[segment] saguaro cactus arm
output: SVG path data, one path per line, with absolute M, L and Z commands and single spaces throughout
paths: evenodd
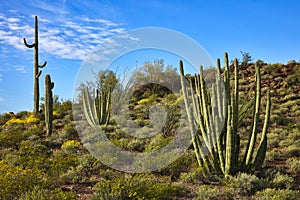
M 31 44 L 28 44 L 25 38 L 23 38 L 23 41 L 26 47 L 31 48 L 35 47 L 35 43 Z
M 45 62 L 41 65 L 38 65 L 39 68 L 44 68 L 46 66 L 47 62 L 48 61 L 43 61 Z

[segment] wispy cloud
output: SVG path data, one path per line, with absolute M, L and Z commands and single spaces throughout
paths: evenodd
M 0 97 L 0 102 L 3 102 L 4 100 L 4 98 L 2 97 Z
M 2 81 L 2 79 L 3 75 L 1 73 L 0 75 L 0 81 Z
M 63 21 L 51 20 L 44 18 L 39 18 L 39 50 L 43 53 L 61 58 L 74 59 L 84 59 L 92 50 L 96 46 L 102 43 L 107 39 L 117 34 L 124 33 L 125 31 L 121 24 L 116 23 L 109 20 L 100 18 L 98 19 L 92 19 L 84 16 L 71 19 L 66 19 Z M 3 48 L 8 48 L 4 45 L 9 45 L 17 49 L 24 51 L 28 50 L 24 45 L 21 38 L 26 38 L 29 44 L 33 41 L 34 28 L 33 27 L 33 20 L 24 19 L 20 16 L 8 17 L 0 14 L 0 44 L 2 44 Z M 53 8 L 41 3 L 39 6 L 50 11 Z
M 18 65 L 14 66 L 14 68 L 15 70 L 24 74 L 27 73 L 26 68 L 25 66 L 23 66 Z
M 40 9 L 42 9 L 48 12 L 50 12 L 54 14 L 66 14 L 66 10 L 64 8 L 65 1 L 63 1 L 61 5 L 60 5 L 42 1 L 40 0 L 36 0 L 38 1 L 34 1 L 34 6 Z

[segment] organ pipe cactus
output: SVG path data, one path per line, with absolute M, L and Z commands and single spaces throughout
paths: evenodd
M 82 91 L 83 107 L 84 114 L 89 125 L 93 127 L 97 125 L 107 125 L 109 122 L 110 117 L 111 97 L 111 91 L 106 92 L 99 89 L 96 90 L 96 94 L 95 96 L 95 91 L 89 91 L 88 87 L 84 87 Z
M 54 88 L 54 84 L 55 83 L 51 82 L 51 78 L 49 74 L 48 73 L 45 77 L 45 82 L 44 86 L 45 94 L 45 117 L 46 127 L 47 135 L 50 136 L 51 136 L 52 132 L 52 128 L 53 114 L 53 96 L 52 89 Z
M 108 125 L 110 119 L 111 111 L 111 98 L 113 90 L 117 84 L 118 81 L 114 72 L 110 71 L 100 71 L 98 75 L 97 84 L 97 88 L 91 91 L 88 87 L 83 87 L 82 95 L 83 101 L 83 111 L 89 125 L 93 126 L 93 127 L 97 125 Z
M 39 91 L 39 78 L 42 72 L 42 71 L 38 69 L 41 68 L 45 67 L 47 63 L 46 61 L 41 65 L 38 64 L 38 24 L 38 20 L 37 16 L 35 16 L 34 25 L 34 43 L 32 44 L 28 44 L 25 38 L 23 38 L 24 43 L 26 47 L 30 48 L 34 48 L 34 77 L 33 75 L 34 83 L 34 107 L 33 111 L 36 116 L 39 110 L 39 100 L 40 96 Z
M 180 61 L 180 74 L 182 89 L 189 125 L 193 140 L 194 149 L 198 163 L 202 169 L 204 176 L 212 172 L 222 174 L 226 176 L 235 174 L 240 171 L 249 172 L 260 168 L 265 158 L 267 146 L 267 131 L 270 114 L 270 93 L 268 89 L 267 94 L 267 99 L 264 123 L 260 141 L 258 147 L 256 146 L 258 130 L 258 126 L 261 104 L 261 82 L 259 66 L 255 64 L 255 79 L 254 110 L 252 126 L 250 132 L 247 146 L 245 150 L 241 151 L 240 142 L 240 136 L 238 130 L 240 107 L 239 103 L 238 62 L 236 58 L 234 61 L 234 76 L 233 87 L 230 81 L 230 71 L 228 61 L 228 54 L 225 53 L 224 61 L 225 60 L 223 76 L 223 81 L 221 78 L 221 70 L 220 59 L 217 60 L 217 70 L 215 83 L 209 88 L 206 84 L 203 77 L 203 68 L 200 66 L 200 75 L 196 75 L 189 79 L 190 85 L 186 85 L 182 61 Z M 240 155 L 242 151 L 244 155 Z

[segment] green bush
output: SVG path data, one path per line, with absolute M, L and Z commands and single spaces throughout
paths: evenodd
M 77 152 L 78 148 L 79 150 L 80 143 L 79 141 L 73 140 L 69 140 L 65 142 L 64 142 L 61 147 L 66 153 L 73 153 Z
M 50 173 L 51 175 L 58 176 L 77 166 L 78 164 L 78 158 L 76 155 L 72 154 L 67 154 L 62 151 L 55 151 L 52 160 L 51 158 Z
M 18 161 L 17 159 L 18 164 L 25 168 L 35 169 L 44 170 L 48 168 L 50 164 L 49 157 L 50 152 L 48 148 L 44 145 L 37 141 L 37 142 L 29 140 L 25 140 L 20 143 L 19 148 L 19 149 L 16 153 L 17 157 L 18 155 Z
M 289 158 L 286 162 L 289 168 L 289 172 L 295 174 L 300 174 L 300 160 L 295 157 L 291 158 Z
M 274 177 L 272 181 L 271 182 L 272 187 L 280 189 L 288 189 L 292 188 L 294 181 L 293 177 L 291 177 L 285 174 L 277 173 Z
M 216 186 L 208 185 L 202 185 L 198 188 L 197 195 L 197 200 L 211 200 L 228 199 L 233 199 L 234 194 L 234 190 L 232 188 L 228 188 L 222 189 Z
M 2 113 L 4 114 L 0 114 L 0 127 L 1 127 L 8 121 L 14 117 L 14 114 L 12 113 Z
M 195 156 L 193 152 L 191 151 L 186 151 L 185 153 L 172 163 L 168 166 L 157 171 L 161 175 L 168 175 L 174 178 L 179 178 L 180 174 L 183 172 L 187 172 L 192 166 L 192 165 L 195 161 Z
M 59 188 L 53 189 L 55 190 L 44 189 L 39 187 L 35 187 L 32 191 L 27 192 L 21 195 L 22 196 L 18 199 L 21 200 L 75 200 L 76 198 L 74 192 L 65 192 L 63 191 Z
M 4 147 L 5 148 L 13 148 L 17 149 L 18 146 L 21 141 L 27 139 L 29 135 L 25 135 L 29 132 L 24 133 L 25 131 L 25 129 L 24 124 L 16 124 L 12 125 L 8 128 L 6 128 L 0 132 L 0 146 Z
M 146 147 L 145 151 L 148 152 L 152 152 L 160 149 L 167 145 L 173 138 L 171 137 L 165 137 L 161 134 L 157 134 L 157 135 L 153 137 L 149 143 L 149 144 L 146 145 Z
M 287 150 L 288 154 L 291 156 L 300 157 L 300 145 L 299 143 L 300 141 L 295 141 L 294 142 L 294 143 L 296 142 L 296 144 L 292 144 L 293 145 L 288 146 L 286 150 Z
M 271 150 L 266 152 L 266 161 L 272 162 L 278 160 L 282 157 L 282 153 L 279 151 L 275 149 L 271 149 Z
M 264 182 L 260 179 L 254 175 L 244 173 L 240 173 L 234 177 L 232 176 L 228 177 L 228 178 L 226 181 L 226 186 L 230 188 L 234 188 L 237 193 L 243 195 L 252 195 L 256 192 L 262 189 L 263 189 Z
M 74 183 L 78 183 L 86 181 L 90 181 L 89 180 L 93 175 L 97 175 L 102 165 L 99 161 L 90 154 L 84 154 L 86 155 L 79 156 L 78 159 L 78 164 L 74 169 L 73 167 L 71 168 L 65 173 L 61 175 L 61 180 L 62 178 L 63 182 Z
M 125 200 L 132 199 L 136 200 L 141 199 L 149 199 L 164 200 L 173 199 L 179 197 L 183 195 L 183 189 L 177 186 L 172 186 L 170 182 L 168 183 L 159 183 L 154 180 L 153 181 L 153 177 L 133 176 L 129 176 L 125 177 L 120 177 L 110 180 L 103 179 L 98 182 L 93 188 L 94 194 L 93 199 L 102 200 Z
M 300 199 L 300 195 L 299 191 L 295 191 L 287 189 L 280 189 L 278 190 L 274 189 L 268 188 L 262 191 L 258 191 L 253 197 L 254 200 L 296 200 Z

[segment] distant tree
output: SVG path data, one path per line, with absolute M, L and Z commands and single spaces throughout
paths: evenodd
M 245 66 L 249 64 L 248 63 L 252 61 L 253 60 L 252 57 L 249 52 L 240 51 L 242 55 L 242 60 L 241 65 Z
M 179 81 L 179 76 L 176 71 L 176 69 L 169 65 L 165 65 L 163 60 L 159 60 L 154 60 L 154 62 L 153 63 L 149 62 L 145 62 L 143 66 L 139 67 L 133 74 L 133 78 L 134 78 L 136 84 L 145 88 L 139 88 L 145 91 L 146 87 L 152 94 L 155 94 L 161 91 L 158 90 L 165 90 L 166 93 L 168 88 L 169 88 L 169 90 L 175 87 L 177 82 Z

